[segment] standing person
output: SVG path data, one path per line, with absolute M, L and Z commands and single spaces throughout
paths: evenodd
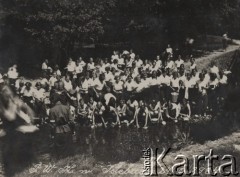
M 69 106 L 65 105 L 61 102 L 61 97 L 57 97 L 59 98 L 56 98 L 56 103 L 50 110 L 49 114 L 50 122 L 52 123 L 54 140 L 56 151 L 56 156 L 59 157 L 66 155 L 70 152 L 70 149 L 72 141 L 72 131 L 70 125 L 73 120 L 71 112 Z
M 227 43 L 228 39 L 228 33 L 226 32 L 227 33 L 223 34 L 222 42 L 223 48 L 223 50 L 227 50 L 226 49 L 228 45 Z
M 16 64 L 14 65 L 8 69 L 7 76 L 8 76 L 11 87 L 14 88 L 15 87 L 15 83 L 18 78 L 19 74 L 17 70 L 17 65 Z
M 178 55 L 178 58 L 175 62 L 175 64 L 176 66 L 178 70 L 183 63 L 184 65 L 184 62 L 181 57 L 181 55 Z
M 171 57 L 173 56 L 173 50 L 170 45 L 169 43 L 166 49 L 166 53 Z
M 52 69 L 53 68 L 49 67 L 49 60 L 48 59 L 44 59 L 46 60 L 42 63 L 41 70 L 42 68 L 42 73 L 47 73 L 45 74 L 49 75 Z
M 33 150 L 32 133 L 38 130 L 38 128 L 32 125 L 32 120 L 34 113 L 29 107 L 16 97 L 8 86 L 3 86 L 0 92 L 0 116 L 2 120 L 3 131 L 5 135 L 2 139 L 2 153 L 3 163 L 5 174 L 5 176 L 13 176 L 16 174 L 21 172 L 25 168 L 30 165 L 33 160 Z
M 118 98 L 116 99 L 120 99 L 123 95 L 122 96 L 123 92 L 123 83 L 124 85 L 123 81 L 121 81 L 119 76 L 116 76 L 115 78 L 115 82 L 113 84 L 113 89 L 114 95 Z
M 45 116 L 46 118 L 46 108 L 44 103 L 45 97 L 46 99 L 45 91 L 42 87 L 40 82 L 37 82 L 33 91 L 34 105 L 34 109 L 36 113 L 37 117 L 38 115 L 41 120 L 43 124 L 44 120 Z
M 42 67 L 41 67 L 43 71 L 46 71 L 48 68 L 48 62 L 49 64 L 48 59 L 44 59 L 46 60 L 42 63 Z
M 73 60 L 70 56 L 69 61 L 66 68 L 64 69 L 67 69 L 67 74 L 69 74 L 72 79 L 73 76 L 73 72 L 75 71 L 76 65 L 75 61 L 73 61 Z
M 199 75 L 200 80 L 197 83 L 199 93 L 198 102 L 198 112 L 199 116 L 201 114 L 205 116 L 206 116 L 206 114 L 208 103 L 208 97 L 207 92 L 208 86 L 208 82 L 205 81 L 205 78 L 203 74 L 201 72 Z

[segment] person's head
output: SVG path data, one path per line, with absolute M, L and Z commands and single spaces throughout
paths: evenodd
M 156 78 L 157 77 L 157 73 L 158 72 L 154 71 L 152 73 L 152 78 Z
M 56 72 L 53 72 L 52 77 L 56 78 L 57 74 Z
M 65 76 L 65 81 L 68 82 L 70 81 L 70 76 L 68 75 Z
M 179 80 L 179 84 L 180 88 L 182 86 L 184 86 L 184 82 L 181 80 Z
M 57 63 L 54 67 L 55 71 L 59 70 L 59 65 Z
M 73 60 L 70 56 L 69 61 L 70 64 Z
M 140 107 L 145 106 L 144 101 L 143 100 L 139 100 L 139 105 Z
M 127 78 L 127 80 L 129 83 L 132 82 L 132 76 L 130 74 Z
M 184 64 L 181 64 L 180 66 L 180 70 L 185 70 L 185 68 Z
M 155 59 L 152 63 L 153 66 L 156 66 L 156 62 Z
M 204 75 L 208 73 L 206 69 L 203 69 L 202 72 Z
M 140 60 L 140 56 L 138 55 L 136 55 L 135 60 L 138 61 Z
M 148 60 L 146 58 L 144 61 L 145 66 L 147 63 L 148 65 Z
M 137 67 L 136 66 L 136 62 L 133 62 L 132 65 L 133 68 Z
M 216 73 L 210 73 L 210 80 L 213 81 L 217 78 L 217 77 Z
M 190 58 L 190 63 L 193 64 L 194 64 L 195 60 L 194 58 Z
M 168 108 L 172 109 L 173 105 L 172 106 L 172 101 L 170 100 L 169 99 L 167 103 L 169 104 L 167 104 Z
M 109 61 L 109 59 L 107 58 L 105 58 L 104 62 L 106 65 Z
M 205 76 L 203 73 L 200 73 L 199 76 L 200 81 L 203 81 Z
M 169 44 L 168 43 L 167 48 L 171 48 L 171 45 Z
M 114 76 L 116 73 L 116 69 L 113 67 L 111 71 Z
M 27 82 L 25 85 L 27 90 L 30 90 L 32 85 L 30 82 Z
M 88 72 L 86 72 L 85 77 L 87 79 L 91 78 L 90 77 L 90 73 Z
M 160 60 L 160 56 L 158 55 L 156 58 L 157 61 Z
M 94 101 L 93 97 L 89 97 L 89 103 L 93 103 Z
M 170 72 L 171 74 L 170 69 L 171 68 L 167 68 L 166 71 L 166 75 L 170 76 Z
M 83 99 L 80 99 L 79 102 L 80 105 L 84 105 L 85 103 Z
M 186 73 L 186 77 L 188 81 L 189 80 L 191 79 L 191 75 L 188 73 Z
M 119 104 L 120 102 L 120 104 L 122 107 L 125 103 L 125 99 L 121 98 Z
M 108 74 L 110 71 L 110 67 L 105 67 L 105 70 Z
M 49 63 L 48 59 L 45 59 L 45 63 L 48 64 Z
M 119 76 L 115 76 L 115 81 L 118 83 L 120 79 L 120 77 Z
M 92 56 L 89 60 L 90 63 L 93 63 L 93 59 Z
M 116 64 L 114 65 L 118 64 L 118 60 L 116 59 L 114 59 L 113 62 L 113 64 Z
M 103 107 L 102 106 L 102 102 L 100 101 L 98 101 L 96 106 L 99 108 Z
M 180 62 L 181 58 L 181 55 L 178 55 L 178 59 Z
M 213 60 L 210 64 L 211 68 L 212 67 L 216 66 L 215 60 L 214 62 Z
M 59 81 L 58 84 L 58 90 L 60 91 L 64 90 L 64 83 L 61 81 Z
M 106 88 L 106 93 L 110 93 L 111 92 L 111 88 L 109 86 L 106 86 L 105 90 Z
M 54 84 L 53 89 L 58 90 L 59 90 L 59 83 L 58 82 L 54 82 Z
M 99 75 L 99 79 L 100 81 L 104 81 L 105 79 L 105 73 L 104 75 L 103 73 Z
M 72 83 L 72 88 L 75 89 L 77 88 L 77 84 L 74 80 Z
M 41 88 L 41 83 L 39 82 L 37 82 L 35 86 L 37 89 L 38 90 L 42 89 Z
M 13 67 L 15 69 L 17 69 L 17 64 L 14 64 Z
M 92 74 L 91 75 L 93 80 L 95 80 L 97 77 L 97 73 L 96 72 L 92 72 Z
M 151 103 L 152 102 L 154 104 L 157 102 L 156 99 L 152 99 Z
M 166 74 L 166 70 L 164 69 L 162 69 L 162 74 L 165 78 Z
M 196 70 L 194 68 L 191 73 L 192 76 L 195 76 L 196 74 Z
M 173 78 L 176 79 L 178 77 L 178 73 L 176 72 L 173 73 Z
M 141 77 L 138 75 L 135 79 L 137 83 L 140 83 L 141 81 Z

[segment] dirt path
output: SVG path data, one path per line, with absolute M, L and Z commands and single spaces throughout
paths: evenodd
M 240 41 L 237 41 L 239 42 L 238 45 L 231 45 L 228 47 L 226 51 L 225 51 L 221 49 L 205 54 L 206 55 L 198 58 L 196 58 L 197 69 L 200 70 L 204 69 L 208 69 L 210 64 L 212 61 L 216 61 L 216 63 L 219 67 L 223 69 L 227 69 L 227 66 L 231 60 L 231 56 L 233 55 L 235 50 L 237 50 L 240 46 Z M 189 62 L 185 64 L 185 66 L 187 69 L 190 65 L 190 62 Z M 235 43 L 237 44 L 237 42 Z

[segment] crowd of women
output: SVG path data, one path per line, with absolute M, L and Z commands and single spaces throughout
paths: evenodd
M 75 121 L 84 126 L 98 127 L 119 126 L 125 124 L 128 126 L 133 125 L 147 129 L 151 123 L 157 123 L 165 125 L 169 121 L 189 120 L 193 116 L 197 117 L 209 114 L 215 114 L 221 107 L 226 95 L 226 89 L 228 81 L 227 74 L 222 71 L 212 62 L 209 70 L 198 70 L 195 60 L 192 56 L 188 59 L 183 60 L 180 55 L 176 56 L 169 44 L 163 56 L 157 56 L 152 60 L 143 60 L 131 50 L 129 51 L 114 51 L 111 58 L 83 60 L 81 57 L 75 60 L 70 57 L 66 67 L 61 71 L 58 65 L 50 66 L 47 59 L 42 64 L 42 78 L 34 82 L 28 82 L 23 78 L 18 76 L 16 64 L 10 68 L 7 74 L 1 77 L 1 83 L 5 84 L 7 81 L 16 92 L 35 112 L 38 119 L 36 122 L 43 124 L 49 121 L 49 109 L 54 106 L 59 98 L 62 104 L 69 106 L 72 115 Z

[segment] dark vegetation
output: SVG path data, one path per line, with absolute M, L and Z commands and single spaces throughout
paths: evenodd
M 196 45 L 205 43 L 204 49 L 213 49 L 206 44 L 207 34 L 218 35 L 228 32 L 231 38 L 239 38 L 240 23 L 239 0 L 154 0 L 150 1 L 146 0 L 72 0 L 68 1 L 62 0 L 2 0 L 0 5 L 1 21 L 0 45 L 1 67 L 4 68 L 10 64 L 17 63 L 23 71 L 27 68 L 37 67 L 46 57 L 53 63 L 57 63 L 61 66 L 65 65 L 67 57 L 71 56 L 75 58 L 81 56 L 88 58 L 89 56 L 98 57 L 109 57 L 113 49 L 128 49 L 133 48 L 140 56 L 145 57 L 152 58 L 158 54 L 170 43 L 173 48 L 183 51 L 186 38 L 192 38 L 196 40 Z

